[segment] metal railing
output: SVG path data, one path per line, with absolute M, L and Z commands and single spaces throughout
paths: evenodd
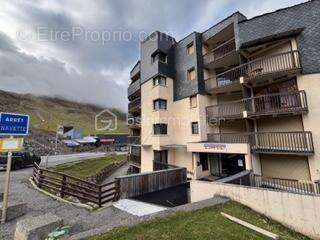
M 208 64 L 224 57 L 236 49 L 235 40 L 233 37 L 232 39 L 231 39 L 220 45 L 214 49 L 210 51 L 203 56 L 204 64 Z
M 206 110 L 207 118 L 209 123 L 213 120 L 243 118 L 243 112 L 247 111 L 248 116 L 257 116 L 273 114 L 299 113 L 308 111 L 307 99 L 305 91 L 295 91 L 284 93 L 280 93 L 263 95 L 224 103 L 207 107 Z
M 135 164 L 140 165 L 141 165 L 141 156 L 139 155 L 129 154 L 128 157 L 128 161 L 129 161 Z
M 140 145 L 141 143 L 141 136 L 128 136 L 128 144 L 136 145 Z
M 239 82 L 240 77 L 244 77 L 245 79 L 250 80 L 267 75 L 292 70 L 301 69 L 299 51 L 290 51 L 283 53 L 262 57 L 238 66 L 222 73 L 218 74 L 216 77 L 217 86 L 228 85 L 234 83 Z
M 310 195 L 320 194 L 320 188 L 319 184 L 309 181 L 305 181 L 286 179 L 274 178 L 270 178 L 258 175 L 253 175 L 252 173 L 251 180 L 251 186 L 255 187 L 259 187 L 272 189 L 289 192 L 304 194 L 312 194 Z
M 233 133 L 224 133 L 208 134 L 207 138 L 209 142 L 226 143 L 249 143 L 252 151 L 259 153 L 298 153 L 305 154 L 309 155 L 314 153 L 314 149 L 313 142 L 312 133 L 308 131 L 299 131 L 297 132 L 267 132 Z
M 133 101 L 129 102 L 128 106 L 128 110 L 131 111 L 136 110 L 141 108 L 141 99 L 139 98 L 134 99 Z
M 127 90 L 127 93 L 128 97 L 129 97 L 134 94 L 138 91 L 139 91 L 141 86 L 140 87 L 141 83 L 140 79 L 139 79 L 135 81 L 130 84 Z
M 220 143 L 249 143 L 250 135 L 250 133 L 211 133 L 213 134 L 208 134 L 207 137 L 209 142 Z
M 279 152 L 290 153 L 295 153 L 314 154 L 314 148 L 313 144 L 312 133 L 308 131 L 298 131 L 296 132 L 258 132 L 250 135 L 250 140 L 251 148 L 254 152 L 269 153 Z
M 141 117 L 135 117 L 129 116 L 128 119 L 127 123 L 129 127 L 140 127 L 141 125 Z

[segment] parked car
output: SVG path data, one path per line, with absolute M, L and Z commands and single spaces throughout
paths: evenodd
M 35 161 L 38 164 L 40 164 L 41 160 L 41 158 L 33 153 L 33 152 L 28 151 L 24 151 L 22 152 L 16 152 L 12 154 L 12 165 L 11 169 L 14 170 L 18 170 L 25 167 L 33 165 Z M 3 154 L 0 154 L 0 169 L 2 168 L 6 168 L 7 164 L 7 153 Z

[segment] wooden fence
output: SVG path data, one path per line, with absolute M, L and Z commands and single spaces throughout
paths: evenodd
M 58 195 L 62 198 L 69 196 L 70 197 L 74 197 L 85 203 L 90 202 L 96 204 L 100 207 L 105 204 L 117 200 L 119 197 L 119 181 L 115 181 L 100 185 L 87 181 L 64 174 L 39 167 L 35 162 L 33 169 L 33 174 L 32 178 L 34 182 L 38 187 L 50 192 Z
M 158 191 L 183 184 L 187 182 L 187 172 L 186 168 L 176 168 L 174 169 L 169 169 L 145 173 L 136 174 L 119 177 L 117 179 L 119 182 L 119 192 L 120 198 L 127 198 L 140 196 L 145 194 Z

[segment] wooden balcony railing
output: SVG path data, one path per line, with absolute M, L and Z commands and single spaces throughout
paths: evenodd
M 278 73 L 286 72 L 301 69 L 299 51 L 290 51 L 282 53 L 259 58 L 236 67 L 224 72 L 217 75 L 213 78 L 209 78 L 205 80 L 206 84 L 206 90 L 209 91 L 214 87 L 218 87 L 228 85 L 235 83 L 239 83 L 240 77 L 242 77 L 246 80 L 254 80 L 261 77 Z
M 258 96 L 250 98 L 242 99 L 237 101 L 227 102 L 222 104 L 210 106 L 206 108 L 207 118 L 209 123 L 216 121 L 232 119 L 240 119 L 244 117 L 244 111 L 246 111 L 248 117 L 253 117 L 258 116 L 279 114 L 298 113 L 303 113 L 308 111 L 307 99 L 305 91 L 295 91 L 283 93 L 270 94 Z
M 128 136 L 128 144 L 135 145 L 140 145 L 141 143 L 141 137 L 139 136 Z
M 212 62 L 216 61 L 224 57 L 236 49 L 235 40 L 233 37 L 232 39 L 231 39 L 224 43 L 214 49 L 210 51 L 204 55 L 204 64 L 208 64 Z
M 131 112 L 139 110 L 141 107 L 141 99 L 139 98 L 134 99 L 133 101 L 129 102 L 128 107 L 129 112 Z
M 208 134 L 208 142 L 231 143 L 249 143 L 253 152 L 262 153 L 292 153 L 299 154 L 310 155 L 314 153 L 314 148 L 313 144 L 312 133 L 308 131 L 303 131 L 299 132 L 262 132 L 240 133 L 226 133 Z

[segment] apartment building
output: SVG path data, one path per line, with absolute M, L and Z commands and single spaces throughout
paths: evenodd
M 130 150 L 129 157 L 136 170 L 143 172 L 156 170 L 169 165 L 187 167 L 189 178 L 212 180 L 236 174 L 244 170 L 252 170 L 255 174 L 270 178 L 275 178 L 305 181 L 320 181 L 320 89 L 320 0 L 315 0 L 248 19 L 238 11 L 202 33 L 194 32 L 177 42 L 173 37 L 157 31 L 153 33 L 141 43 L 141 58 L 131 71 L 131 82 L 128 91 L 130 122 Z

